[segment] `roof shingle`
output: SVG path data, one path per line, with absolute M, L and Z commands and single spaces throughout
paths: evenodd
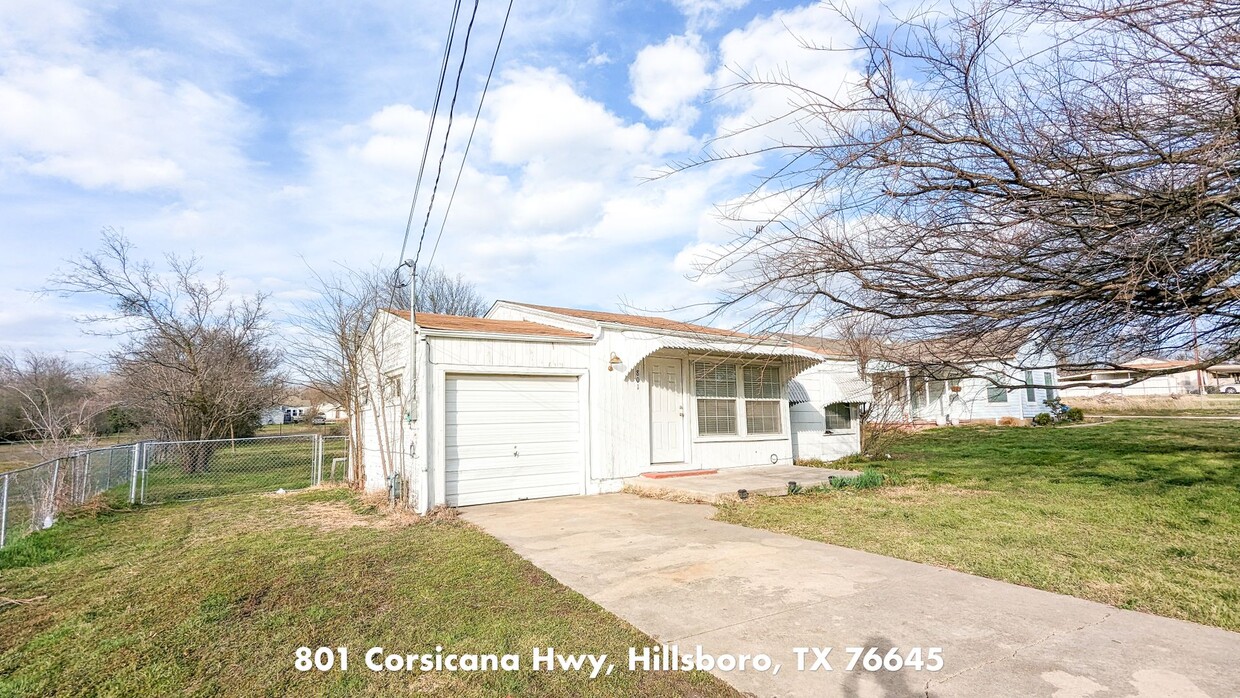
M 657 317 L 625 314 L 600 311 L 575 309 L 507 301 L 513 305 L 599 322 L 691 334 L 703 334 L 741 339 L 767 339 L 767 338 L 743 333 Z
M 542 336 L 554 338 L 589 339 L 594 335 L 527 321 L 514 321 L 418 312 L 416 316 L 416 324 L 425 329 L 530 336 Z M 408 321 L 410 313 L 406 310 L 385 309 L 391 313 Z

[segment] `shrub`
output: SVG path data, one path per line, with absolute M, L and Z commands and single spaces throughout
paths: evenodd
M 1033 424 L 1036 426 L 1046 426 L 1051 424 L 1053 420 L 1049 413 L 1044 412 L 1042 413 L 1038 413 L 1033 419 Z
M 1084 411 L 1077 407 L 1072 407 L 1067 410 L 1064 415 L 1063 420 L 1067 422 L 1075 423 L 1084 421 L 1085 415 Z
M 831 479 L 830 486 L 836 489 L 850 488 L 855 489 L 868 489 L 882 486 L 886 479 L 884 475 L 876 470 L 872 469 L 865 469 L 860 475 L 849 477 L 839 477 Z

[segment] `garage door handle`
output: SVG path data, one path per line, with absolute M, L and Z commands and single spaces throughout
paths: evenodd
M 517 447 L 514 446 L 514 454 L 513 452 L 514 457 L 519 457 L 519 450 L 518 452 Z

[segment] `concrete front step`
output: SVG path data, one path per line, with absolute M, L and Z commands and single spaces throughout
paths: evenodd
M 853 477 L 861 474 L 856 471 L 789 465 L 761 465 L 721 469 L 714 473 L 662 479 L 653 479 L 643 476 L 625 479 L 625 491 L 640 495 L 685 502 L 713 503 L 740 499 L 739 490 L 745 490 L 747 495 L 782 496 L 788 494 L 789 482 L 795 482 L 801 489 L 827 483 L 835 477 Z

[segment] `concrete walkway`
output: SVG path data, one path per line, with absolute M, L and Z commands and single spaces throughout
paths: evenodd
M 738 490 L 744 489 L 750 495 L 779 496 L 788 494 L 788 482 L 796 482 L 802 489 L 829 483 L 833 478 L 858 476 L 861 472 L 857 471 L 790 465 L 760 465 L 756 466 L 727 468 L 712 474 L 708 474 L 654 479 L 643 476 L 629 478 L 624 481 L 626 491 L 643 493 L 683 501 L 707 503 L 738 499 Z
M 548 573 L 663 643 L 676 643 L 683 654 L 700 645 L 705 653 L 768 654 L 781 666 L 780 672 L 713 672 L 740 690 L 759 696 L 1052 696 L 1056 698 L 1113 698 L 1228 697 L 1240 694 L 1240 634 L 1139 613 L 933 567 L 710 520 L 712 506 L 667 502 L 619 494 L 519 502 L 462 509 L 461 516 L 491 533 Z M 883 654 L 891 647 L 942 647 L 942 671 L 846 671 L 847 647 L 878 647 Z M 793 647 L 834 647 L 828 657 L 832 671 L 808 671 L 815 654 L 806 653 L 806 671 L 798 671 Z

